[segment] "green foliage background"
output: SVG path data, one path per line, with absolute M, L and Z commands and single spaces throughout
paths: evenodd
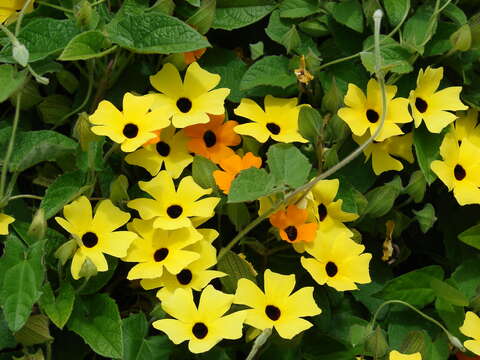
M 326 150 L 321 166 L 326 170 L 356 147 L 345 124 L 336 115 L 350 82 L 364 89 L 374 69 L 372 13 L 381 6 L 386 12 L 382 27 L 382 53 L 388 84 L 397 84 L 401 97 L 414 87 L 418 69 L 431 65 L 445 67 L 444 85 L 463 85 L 462 100 L 471 107 L 480 108 L 480 8 L 477 1 L 415 0 L 161 0 L 153 1 L 141 0 L 42 0 L 24 17 L 17 40 L 28 49 L 28 67 L 20 66 L 12 55 L 12 45 L 5 33 L 0 36 L 0 154 L 5 154 L 11 134 L 16 101 L 22 93 L 20 123 L 8 169 L 8 183 L 1 204 L 15 219 L 9 234 L 0 244 L 0 359 L 46 359 L 244 359 L 252 343 L 225 341 L 208 353 L 193 357 L 183 345 L 174 347 L 167 337 L 151 329 L 151 320 L 165 316 L 153 294 L 126 281 L 127 265 L 110 259 L 108 272 L 99 274 L 85 285 L 68 277 L 68 271 L 59 267 L 52 253 L 67 240 L 51 218 L 78 195 L 112 199 L 117 204 L 141 194 L 136 182 L 145 178 L 143 171 L 121 162 L 123 155 L 116 151 L 103 161 L 110 145 L 106 140 L 87 136 L 84 113 L 92 114 L 100 100 L 107 99 L 119 107 L 125 91 L 145 93 L 151 90 L 148 77 L 169 61 L 183 67 L 183 52 L 207 48 L 199 63 L 208 71 L 222 75 L 220 86 L 231 88 L 227 109 L 233 109 L 242 97 L 261 98 L 268 94 L 283 97 L 298 97 L 315 108 L 302 111 L 299 130 L 312 143 L 296 147 L 280 145 L 260 148 L 258 143 L 244 140 L 243 149 L 267 156 L 268 171 L 249 169 L 236 179 L 230 195 L 210 224 L 220 231 L 219 247 L 225 246 L 232 237 L 258 215 L 250 202 L 281 188 L 296 189 L 318 172 L 317 158 L 319 142 Z M 368 324 L 379 305 L 387 300 L 404 300 L 443 323 L 453 335 L 465 340 L 458 330 L 467 309 L 480 311 L 480 284 L 478 205 L 460 207 L 430 169 L 430 163 L 439 157 L 438 150 L 444 134 L 435 135 L 420 127 L 414 134 L 415 162 L 400 173 L 390 172 L 376 177 L 362 155 L 336 174 L 341 180 L 339 196 L 344 202 L 344 210 L 361 214 L 353 226 L 373 256 L 371 267 L 372 282 L 353 292 L 342 293 L 317 285 L 314 296 L 324 313 L 313 319 L 316 326 L 289 342 L 273 336 L 259 354 L 260 359 L 353 359 L 359 354 L 382 360 L 393 347 L 408 352 L 421 351 L 426 360 L 448 360 L 452 351 L 444 332 L 409 309 L 394 304 L 379 316 L 380 327 L 370 334 Z M 266 221 L 245 237 L 235 251 L 245 253 L 260 274 L 266 267 L 285 273 L 296 273 L 300 285 L 312 282 L 298 264 L 298 255 L 280 245 L 264 240 L 270 226 Z M 231 275 L 222 285 L 233 292 L 237 277 L 253 277 L 247 264 L 232 252 L 217 267 Z M 394 240 L 399 254 L 391 265 L 381 261 L 386 220 L 395 220 Z M 202 157 L 196 157 L 192 167 L 193 178 L 202 186 L 215 187 L 211 173 L 216 166 Z M 315 77 L 306 92 L 292 71 L 298 67 L 301 54 L 305 56 L 307 68 Z M 38 236 L 33 218 L 38 209 L 43 209 L 48 228 L 43 236 Z M 127 176 L 130 187 L 117 179 L 121 173 Z

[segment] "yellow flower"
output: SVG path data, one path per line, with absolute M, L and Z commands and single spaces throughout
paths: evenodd
M 315 257 L 311 258 L 301 257 L 301 265 L 308 271 L 315 281 L 321 285 L 326 284 L 334 288 L 338 291 L 344 291 L 357 289 L 356 283 L 365 284 L 371 282 L 369 271 L 369 263 L 372 257 L 369 253 L 362 253 L 365 249 L 364 245 L 358 244 L 347 236 L 339 236 L 335 238 L 323 237 L 317 240 L 313 248 L 309 249 L 309 253 Z
M 460 205 L 472 204 L 476 204 L 480 203 L 480 148 L 471 143 L 470 141 L 464 138 L 460 146 L 453 133 L 449 133 L 445 136 L 439 150 L 444 161 L 436 160 L 431 163 L 431 168 L 444 184 L 448 187 L 449 191 L 453 191 L 456 199 Z
M 1 213 L 0 214 L 0 235 L 8 235 L 9 231 L 8 230 L 9 223 L 10 224 L 16 220 L 12 217 L 8 215 Z
M 423 119 L 429 131 L 433 133 L 440 133 L 442 129 L 455 120 L 458 116 L 448 111 L 465 110 L 468 108 L 461 101 L 459 97 L 462 89 L 460 86 L 454 87 L 450 87 L 437 91 L 443 76 L 443 67 L 437 68 L 426 67 L 425 71 L 420 70 L 417 79 L 417 85 L 416 89 L 411 91 L 409 97 L 410 105 L 415 123 L 415 127 L 419 127 Z
M 297 106 L 297 98 L 287 99 L 276 98 L 268 94 L 264 99 L 265 111 L 256 103 L 252 100 L 248 99 L 242 99 L 240 104 L 234 111 L 236 115 L 244 117 L 253 121 L 245 124 L 238 125 L 233 129 L 238 134 L 251 136 L 261 143 L 265 143 L 269 137 L 276 141 L 285 143 L 298 142 L 304 143 L 308 141 L 302 137 L 298 131 L 298 119 L 301 106 Z
M 178 189 L 176 191 L 172 178 L 167 172 L 163 170 L 151 180 L 147 182 L 139 181 L 139 187 L 153 197 L 153 199 L 143 198 L 135 199 L 127 203 L 129 207 L 138 211 L 142 219 L 148 220 L 154 218 L 153 227 L 171 230 L 191 226 L 192 222 L 195 217 L 200 217 L 204 218 L 213 216 L 214 210 L 220 199 L 216 197 L 200 198 L 212 192 L 212 189 L 204 189 L 195 183 L 191 176 L 187 176 L 181 179 Z
M 478 123 L 478 110 L 471 108 L 466 113 L 462 114 L 456 114 L 460 116 L 455 120 L 453 129 L 451 130 L 453 133 L 457 141 L 460 142 L 466 138 L 475 145 L 480 147 L 480 127 Z
M 22 9 L 26 2 L 26 0 L 2 0 L 0 7 L 0 23 L 4 23 L 9 24 L 15 21 L 18 16 L 18 12 Z M 33 10 L 34 1 L 31 1 L 29 5 L 26 10 L 27 13 Z
M 480 356 L 480 319 L 473 311 L 467 311 L 463 325 L 459 329 L 461 333 L 468 337 L 473 338 L 464 342 L 464 346 L 473 353 Z
M 137 96 L 130 93 L 125 93 L 123 100 L 123 112 L 119 111 L 113 104 L 105 100 L 100 103 L 96 111 L 89 118 L 90 122 L 95 125 L 91 129 L 95 134 L 109 137 L 112 141 L 121 144 L 121 150 L 125 152 L 131 152 L 137 149 L 148 141 L 157 137 L 155 131 L 169 126 L 170 121 L 160 109 L 151 110 L 154 100 L 153 95 Z
M 191 125 L 205 123 L 210 121 L 208 114 L 219 115 L 224 113 L 224 104 L 225 98 L 229 95 L 230 90 L 226 88 L 222 88 L 213 90 L 219 83 L 221 78 L 218 74 L 213 74 L 201 68 L 197 62 L 193 62 L 186 70 L 184 82 L 182 82 L 180 75 L 176 67 L 169 63 L 165 64 L 161 70 L 156 74 L 150 77 L 150 81 L 153 87 L 162 94 L 155 94 L 155 103 L 154 108 L 164 113 L 167 117 L 172 119 L 173 125 L 177 128 L 183 128 Z
M 395 350 L 394 350 L 389 353 L 389 360 L 422 360 L 422 357 L 420 352 L 417 352 L 413 354 L 403 354 Z
M 149 144 L 126 156 L 125 160 L 128 164 L 140 166 L 144 168 L 153 176 L 157 175 L 164 163 L 166 171 L 175 179 L 179 177 L 183 171 L 193 160 L 187 148 L 187 138 L 182 130 L 175 134 L 175 128 L 171 126 L 161 130 L 160 141 L 155 144 Z
M 186 227 L 174 230 L 164 230 L 153 227 L 153 220 L 144 220 L 136 219 L 128 225 L 128 229 L 137 233 L 139 236 L 132 244 L 127 254 L 122 260 L 128 262 L 139 262 L 129 272 L 127 277 L 129 280 L 140 279 L 153 279 L 162 276 L 164 267 L 172 274 L 178 274 L 183 268 L 199 258 L 200 255 L 196 252 L 187 250 L 184 248 L 202 239 L 202 235 L 191 227 Z
M 349 84 L 347 93 L 344 100 L 346 106 L 338 110 L 338 116 L 347 123 L 354 135 L 361 136 L 370 130 L 372 135 L 379 125 L 382 114 L 382 107 L 380 86 L 375 79 L 370 79 L 367 86 L 367 95 L 365 95 L 360 88 L 353 84 Z M 402 130 L 398 124 L 411 122 L 412 119 L 408 111 L 408 99 L 402 98 L 394 98 L 397 91 L 397 86 L 386 86 L 387 104 L 387 112 L 384 125 L 376 140 L 380 141 L 393 136 L 403 134 Z
M 413 133 L 408 133 L 408 134 L 392 137 L 380 142 L 375 141 L 366 147 L 363 151 L 366 158 L 365 163 L 372 157 L 372 166 L 375 174 L 379 175 L 384 172 L 392 170 L 399 171 L 403 169 L 403 164 L 398 160 L 395 157 L 404 159 L 410 163 L 414 163 L 414 157 L 412 152 L 413 138 Z M 353 136 L 355 142 L 360 145 L 367 141 L 371 134 L 368 133 L 361 137 Z
M 105 200 L 101 201 L 96 209 L 94 216 L 92 218 L 92 208 L 90 202 L 85 196 L 81 196 L 70 204 L 65 206 L 63 210 L 64 218 L 56 217 L 55 219 L 65 230 L 69 232 L 77 243 L 78 247 L 73 257 L 71 268 L 71 272 L 74 279 L 78 279 L 83 265 L 88 259 L 96 268 L 100 272 L 108 271 L 108 265 L 103 253 L 121 258 L 125 256 L 131 244 L 137 237 L 135 233 L 128 231 L 114 231 L 129 221 L 131 215 L 114 206 L 110 200 Z
M 230 309 L 234 296 L 215 290 L 212 285 L 208 285 L 202 292 L 200 299 L 198 309 L 193 300 L 193 294 L 189 291 L 182 289 L 177 289 L 173 295 L 163 300 L 161 304 L 163 309 L 168 314 L 175 318 L 156 320 L 153 324 L 155 328 L 166 333 L 172 342 L 179 344 L 188 340 L 188 348 L 193 353 L 202 353 L 209 350 L 223 339 L 238 339 L 242 337 L 242 333 L 243 323 L 246 315 L 244 311 L 238 311 L 225 316 L 222 316 Z
M 191 291 L 191 290 L 200 291 L 209 284 L 211 280 L 227 275 L 222 272 L 208 269 L 217 264 L 216 253 L 216 248 L 210 243 L 218 236 L 218 232 L 212 229 L 196 229 L 203 237 L 203 239 L 183 249 L 199 254 L 199 258 L 183 268 L 175 275 L 168 270 L 163 272 L 162 276 L 152 279 L 145 279 L 141 281 L 141 286 L 148 290 L 162 287 L 157 293 L 157 297 L 162 301 L 173 294 L 177 288 L 182 288 Z
M 245 323 L 261 330 L 268 328 L 275 328 L 280 336 L 286 339 L 290 339 L 305 330 L 313 326 L 310 322 L 306 321 L 303 317 L 308 316 L 314 316 L 320 314 L 321 310 L 317 305 L 313 297 L 313 287 L 304 287 L 292 294 L 296 282 L 294 274 L 286 275 L 275 273 L 267 269 L 264 274 L 264 286 L 265 292 L 262 292 L 255 283 L 247 279 L 243 278 L 238 281 L 234 303 L 248 306 L 252 309 L 245 310 L 247 314 Z

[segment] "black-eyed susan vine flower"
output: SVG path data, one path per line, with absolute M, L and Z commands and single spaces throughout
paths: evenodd
M 141 286 L 148 290 L 156 288 L 161 288 L 157 293 L 157 297 L 162 301 L 173 294 L 177 288 L 182 288 L 188 290 L 200 291 L 210 283 L 214 279 L 228 275 L 219 271 L 209 269 L 217 263 L 216 253 L 216 249 L 210 242 L 219 235 L 214 229 L 197 229 L 198 232 L 203 235 L 203 239 L 185 248 L 184 250 L 196 252 L 200 257 L 182 269 L 176 275 L 167 270 L 163 272 L 162 276 L 154 279 L 145 279 L 141 280 Z
M 440 147 L 440 154 L 443 160 L 436 160 L 431 163 L 431 168 L 444 184 L 448 187 L 449 191 L 453 191 L 455 197 L 460 205 L 472 204 L 476 204 L 480 203 L 480 149 L 465 138 L 459 144 L 453 133 L 448 133 L 444 138 Z
M 122 260 L 128 262 L 134 262 L 138 263 L 129 272 L 127 277 L 129 280 L 142 279 L 153 279 L 162 276 L 165 267 L 171 274 L 177 274 L 185 267 L 200 257 L 200 253 L 185 248 L 194 243 L 202 239 L 202 235 L 196 231 L 193 227 L 185 227 L 173 230 L 165 230 L 153 227 L 153 220 L 146 220 L 134 219 L 128 226 L 129 230 L 133 231 L 138 234 L 138 238 L 134 240 L 126 255 Z
M 290 99 L 286 99 L 276 98 L 268 94 L 264 100 L 264 111 L 254 100 L 243 98 L 240 104 L 234 111 L 236 115 L 244 117 L 253 121 L 243 124 L 238 125 L 233 129 L 238 134 L 251 136 L 261 143 L 265 143 L 270 137 L 276 141 L 285 143 L 298 142 L 308 142 L 300 134 L 298 130 L 298 119 L 301 106 L 296 105 L 298 101 L 296 98 Z
M 376 175 L 380 175 L 384 172 L 392 170 L 399 171 L 404 168 L 403 163 L 396 158 L 403 159 L 410 163 L 414 163 L 414 158 L 412 150 L 413 140 L 413 133 L 408 133 L 404 135 L 394 136 L 379 142 L 374 141 L 363 150 L 366 163 L 371 157 L 372 161 L 372 167 Z M 354 141 L 359 145 L 367 141 L 371 134 L 368 133 L 361 137 L 353 136 Z
M 363 253 L 365 246 L 357 243 L 345 235 L 334 238 L 321 237 L 309 251 L 313 258 L 301 257 L 301 265 L 307 270 L 315 281 L 321 285 L 327 284 L 329 286 L 334 288 L 339 291 L 357 290 L 356 283 L 363 284 L 371 282 L 369 271 L 369 265 L 372 255 L 368 253 Z
M 317 223 L 307 223 L 308 212 L 304 209 L 301 209 L 295 205 L 290 205 L 284 210 L 280 210 L 273 214 L 269 217 L 270 223 L 278 229 L 281 238 L 286 241 L 291 243 L 306 242 L 310 242 L 314 240 L 317 229 Z
M 430 132 L 435 133 L 440 133 L 442 129 L 455 120 L 457 116 L 449 111 L 465 110 L 468 108 L 461 101 L 459 96 L 462 89 L 460 86 L 450 87 L 437 91 L 443 76 L 443 67 L 435 68 L 428 67 L 424 70 L 420 69 L 417 79 L 417 85 L 416 89 L 411 91 L 409 97 L 409 101 L 416 127 L 420 126 L 422 120 Z
M 480 317 L 470 310 L 466 314 L 463 325 L 459 329 L 461 333 L 468 337 L 473 339 L 466 340 L 464 343 L 464 346 L 473 353 L 480 356 Z
M 358 86 L 350 83 L 346 94 L 344 98 L 344 102 L 346 106 L 338 110 L 338 116 L 347 123 L 354 135 L 358 136 L 362 136 L 369 130 L 372 135 L 380 124 L 382 113 L 382 108 L 381 93 L 379 83 L 374 79 L 370 79 L 367 85 L 367 91 L 366 96 Z M 403 132 L 398 124 L 403 124 L 413 121 L 408 110 L 408 99 L 399 97 L 394 99 L 398 87 L 392 85 L 386 86 L 387 104 L 387 112 L 382 130 L 375 140 L 382 141 L 390 137 L 403 134 Z
M 223 339 L 238 339 L 242 337 L 242 333 L 243 323 L 246 315 L 245 311 L 238 311 L 227 315 L 223 315 L 231 308 L 234 296 L 215 290 L 211 284 L 202 291 L 198 307 L 195 305 L 192 292 L 181 288 L 177 289 L 172 296 L 167 297 L 162 301 L 161 306 L 166 313 L 173 317 L 173 319 L 163 319 L 155 321 L 153 325 L 156 329 L 165 332 L 172 342 L 179 344 L 188 340 L 188 348 L 193 353 L 202 353 L 208 351 Z
M 170 230 L 191 226 L 193 217 L 207 218 L 213 216 L 214 210 L 221 198 L 213 197 L 201 198 L 211 193 L 213 189 L 204 189 L 194 182 L 192 176 L 187 176 L 182 178 L 176 191 L 172 178 L 167 171 L 163 170 L 151 180 L 146 182 L 140 181 L 138 186 L 153 197 L 153 199 L 144 198 L 140 198 L 129 201 L 127 205 L 132 208 L 138 211 L 142 219 L 148 220 L 154 218 L 153 225 L 156 228 L 160 228 Z
M 232 130 L 239 123 L 231 120 L 224 122 L 224 114 L 214 116 L 210 115 L 211 121 L 205 124 L 193 125 L 185 128 L 184 130 L 189 139 L 187 144 L 188 150 L 194 153 L 205 157 L 218 164 L 224 158 L 234 155 L 234 151 L 229 147 L 241 144 L 241 137 Z
M 128 164 L 140 166 L 144 168 L 153 176 L 157 175 L 164 165 L 166 171 L 175 179 L 179 177 L 187 166 L 192 163 L 193 159 L 187 148 L 187 143 L 188 139 L 183 130 L 176 132 L 174 126 L 170 126 L 161 131 L 159 141 L 154 144 L 148 144 L 132 153 L 128 154 L 124 159 Z
M 480 146 L 480 127 L 478 123 L 478 110 L 471 108 L 466 112 L 457 113 L 458 117 L 453 124 L 453 129 L 450 130 L 454 135 L 459 145 L 463 139 L 467 139 L 471 142 L 477 146 Z
M 420 352 L 418 352 L 411 354 L 403 354 L 397 351 L 398 350 L 394 350 L 389 353 L 389 360 L 422 360 L 422 357 Z
M 177 128 L 183 128 L 190 125 L 206 123 L 210 121 L 208 114 L 216 115 L 220 115 L 224 113 L 224 101 L 231 91 L 226 88 L 213 89 L 219 84 L 221 77 L 217 74 L 213 74 L 201 68 L 197 62 L 193 62 L 187 69 L 183 83 L 176 67 L 169 63 L 165 64 L 158 73 L 150 77 L 150 81 L 152 85 L 161 94 L 154 94 L 155 100 L 154 109 L 162 112 L 167 118 L 171 118 L 173 125 Z
M 264 273 L 264 293 L 253 281 L 243 278 L 238 281 L 234 303 L 248 306 L 252 309 L 245 310 L 246 314 L 245 323 L 260 330 L 271 328 L 275 328 L 281 337 L 287 339 L 291 339 L 298 334 L 310 328 L 314 325 L 302 317 L 319 315 L 322 311 L 317 305 L 313 296 L 313 287 L 304 287 L 293 293 L 296 281 L 294 274 L 288 275 L 279 274 L 267 269 Z
M 63 208 L 63 212 L 64 218 L 60 217 L 55 218 L 59 225 L 71 234 L 77 247 L 73 256 L 71 267 L 71 272 L 74 279 L 79 279 L 81 273 L 82 267 L 86 261 L 90 261 L 95 267 L 98 272 L 103 272 L 108 270 L 108 265 L 104 253 L 119 258 L 126 256 L 127 251 L 131 244 L 137 237 L 136 233 L 129 231 L 114 231 L 129 222 L 130 215 L 116 207 L 110 200 L 103 200 L 99 203 L 93 216 L 92 211 L 91 202 L 84 196 L 82 196 Z
M 7 235 L 9 232 L 8 228 L 11 223 L 15 221 L 15 219 L 11 216 L 7 215 L 3 213 L 0 213 L 0 235 Z
M 4 23 L 9 24 L 15 21 L 18 15 L 18 12 L 25 6 L 26 0 L 3 0 L 0 4 L 0 23 Z M 26 10 L 26 12 L 30 12 L 33 10 L 34 2 L 35 1 L 31 1 Z
M 231 156 L 223 158 L 219 163 L 220 167 L 224 170 L 215 170 L 212 174 L 218 187 L 226 194 L 228 194 L 230 190 L 232 183 L 241 170 L 247 169 L 253 167 L 260 168 L 262 164 L 262 159 L 254 155 L 250 151 L 242 157 L 236 154 L 234 154 Z
M 89 117 L 89 121 L 94 125 L 91 129 L 95 134 L 109 137 L 114 142 L 121 144 L 121 150 L 125 152 L 130 152 L 134 151 L 150 140 L 157 137 L 157 131 L 166 127 L 170 124 L 169 118 L 160 110 L 152 110 L 152 106 L 154 101 L 154 95 L 149 95 L 137 96 L 130 93 L 125 93 L 123 100 L 123 111 L 118 110 L 111 102 L 105 100 L 100 103 L 96 111 Z

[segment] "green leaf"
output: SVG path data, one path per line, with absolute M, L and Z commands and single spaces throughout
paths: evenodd
M 26 70 L 18 72 L 13 65 L 3 64 L 5 65 L 0 65 L 0 82 L 2 85 L 0 88 L 0 104 L 6 100 L 19 89 L 21 88 L 25 81 L 26 77 Z
M 15 347 L 16 343 L 17 343 L 5 320 L 2 310 L 0 308 L 0 351 L 6 348 L 11 348 Z
M 248 67 L 233 51 L 219 48 L 215 48 L 213 49 L 209 49 L 201 58 L 199 62 L 203 68 L 210 72 L 218 74 L 222 77 L 221 78 L 218 88 L 227 88 L 231 89 L 228 99 L 233 102 L 239 103 L 243 97 L 245 97 L 246 92 L 241 90 L 239 79 L 241 79 L 245 73 Z
M 57 132 L 48 130 L 21 132 L 17 133 L 15 144 L 15 150 L 12 155 L 9 165 L 10 172 L 21 172 L 43 161 L 54 161 L 58 158 L 74 152 L 77 148 L 77 143 L 70 138 Z
M 477 249 L 480 249 L 480 224 L 477 224 L 464 231 L 458 235 L 458 239 L 466 244 L 471 246 Z
M 38 109 L 41 115 L 44 122 L 48 124 L 57 125 L 62 125 L 66 120 L 65 115 L 69 114 L 72 108 L 72 102 L 69 97 L 62 95 L 55 94 L 57 95 L 51 95 L 43 99 L 41 103 L 38 105 Z M 64 118 L 63 122 L 60 121 Z
M 457 335 L 458 329 L 463 323 L 465 316 L 463 306 L 456 306 L 451 303 L 443 298 L 442 297 L 438 297 L 435 302 L 435 308 L 440 317 L 443 321 L 449 330 L 453 331 L 454 335 Z
M 72 312 L 75 299 L 75 292 L 73 287 L 69 282 L 65 281 L 59 286 L 57 298 L 54 294 L 49 282 L 46 282 L 42 289 L 42 295 L 39 300 L 39 304 L 42 310 L 58 328 L 62 329 L 67 322 Z
M 20 261 L 24 259 L 26 255 L 27 250 L 22 242 L 15 234 L 11 232 L 7 237 L 5 243 L 4 254 L 0 258 L 0 289 L 3 288 L 3 280 L 4 282 L 6 272 Z
M 286 48 L 288 53 L 295 49 L 300 45 L 301 41 L 299 34 L 295 25 L 292 25 L 288 31 L 286 32 L 282 38 L 282 43 Z
M 381 40 L 386 39 L 386 41 L 383 41 L 381 46 L 382 64 L 383 68 L 394 73 L 403 74 L 408 73 L 413 71 L 413 68 L 410 62 L 412 57 L 411 52 L 406 48 L 402 46 L 394 40 L 383 36 Z M 375 58 L 373 50 L 371 51 L 363 51 L 361 54 L 361 59 L 362 63 L 367 70 L 368 71 L 373 74 L 375 71 Z M 370 47 L 373 43 L 373 37 L 369 37 L 364 44 L 364 48 Z
M 426 189 L 426 182 L 425 178 L 423 174 L 420 170 L 418 170 L 412 173 L 408 184 L 404 189 L 407 194 L 413 199 L 416 204 L 422 201 L 424 197 Z
M 443 134 L 436 134 L 430 133 L 424 125 L 414 130 L 414 138 L 413 142 L 415 149 L 416 155 L 420 168 L 422 171 L 429 186 L 436 178 L 436 176 L 433 172 L 430 167 L 431 163 L 439 158 L 439 149 L 443 138 Z
M 217 0 L 217 7 L 214 22 L 212 26 L 214 28 L 228 30 L 237 29 L 249 25 L 258 21 L 270 13 L 277 5 L 271 0 Z
M 249 223 L 251 219 L 250 214 L 247 207 L 244 203 L 228 203 L 227 206 L 227 214 L 231 222 L 234 224 L 236 231 L 239 231 Z
M 399 24 L 403 18 L 403 17 L 406 12 L 410 7 L 410 0 L 384 0 L 383 2 L 388 19 L 391 25 L 395 26 Z
M 309 106 L 303 106 L 300 110 L 298 122 L 300 134 L 306 139 L 310 141 L 311 143 L 316 144 L 319 139 L 322 129 L 323 123 L 323 119 L 319 112 L 315 109 Z
M 390 211 L 394 204 L 395 199 L 399 196 L 402 190 L 402 185 L 401 180 L 397 175 L 392 181 L 382 186 L 376 188 L 370 191 L 365 195 L 368 202 L 366 209 L 364 214 L 374 218 L 382 216 L 386 214 Z
M 201 5 L 199 9 L 185 22 L 190 25 L 195 29 L 201 34 L 206 34 L 209 30 L 215 18 L 216 0 L 204 0 Z
M 292 85 L 296 84 L 297 80 L 293 72 L 288 69 L 289 62 L 288 58 L 281 56 L 267 56 L 254 63 L 245 73 L 240 83 L 240 89 L 243 90 L 251 89 L 255 87 L 264 85 L 280 87 L 284 89 Z
M 215 171 L 220 169 L 212 161 L 202 156 L 198 155 L 194 157 L 192 165 L 192 174 L 193 178 L 197 184 L 206 189 L 210 188 L 213 189 L 217 189 L 217 186 L 212 174 Z
M 466 297 L 470 299 L 477 295 L 477 289 L 479 284 L 478 280 L 480 277 L 480 267 L 476 265 L 478 265 L 479 258 L 473 258 L 464 261 L 461 265 L 459 265 L 453 273 L 451 279 L 456 286 Z
M 448 302 L 453 305 L 460 306 L 468 306 L 469 302 L 468 298 L 464 295 L 458 290 L 454 287 L 443 281 L 433 278 L 435 279 L 431 279 L 430 284 L 437 297 L 442 298 Z
M 330 3 L 325 4 L 327 8 L 330 12 L 333 17 L 338 23 L 342 24 L 355 31 L 362 33 L 363 31 L 363 12 L 361 4 L 358 0 L 344 0 L 337 3 Z
M 430 5 L 432 4 L 424 3 L 426 4 L 418 8 L 414 15 L 409 18 L 403 27 L 404 29 L 402 35 L 405 44 L 421 54 L 423 54 L 424 46 L 433 35 L 435 33 L 437 24 L 435 15 L 433 17 L 433 9 Z
M 309 16 L 318 12 L 319 8 L 319 2 L 315 0 L 283 0 L 279 6 L 280 12 L 280 16 L 286 18 L 301 18 Z
M 106 48 L 109 47 L 110 43 L 102 32 L 95 30 L 87 31 L 76 36 L 69 42 L 61 54 L 58 59 L 64 61 L 86 60 L 101 57 L 106 55 L 115 49 L 114 47 Z
M 264 55 L 264 44 L 262 41 L 258 41 L 260 42 L 250 44 L 249 47 L 252 60 L 255 60 L 259 58 Z
M 39 18 L 31 21 L 24 27 L 22 27 L 18 38 L 20 42 L 26 46 L 30 53 L 29 62 L 34 62 L 45 58 L 50 55 L 60 52 L 74 36 L 78 34 L 79 30 L 75 24 L 75 20 L 61 20 L 50 18 Z M 12 56 L 12 46 L 9 44 L 0 51 L 0 62 L 14 63 Z
M 401 300 L 407 302 L 412 305 L 422 308 L 433 301 L 435 298 L 435 293 L 431 286 L 432 279 L 443 279 L 443 271 L 441 267 L 437 265 L 433 265 L 406 273 L 388 281 L 383 289 L 378 293 L 374 295 L 385 300 Z
M 80 335 L 89 346 L 98 354 L 108 358 L 123 358 L 123 340 L 120 316 L 116 302 L 105 294 L 95 294 L 88 297 L 81 297 L 77 298 L 73 311 L 67 325 L 69 329 Z
M 123 345 L 124 353 L 123 360 L 161 360 L 169 358 L 169 357 L 173 350 L 172 344 L 166 336 L 155 336 L 147 338 L 149 330 L 149 325 L 143 313 L 139 313 L 128 316 L 129 317 L 122 320 L 123 338 Z
M 53 184 L 49 186 L 45 193 L 45 195 L 40 204 L 40 208 L 45 209 L 45 218 L 48 219 L 55 215 L 67 204 L 79 196 L 82 191 L 82 187 L 85 183 L 86 175 L 81 171 L 77 171 L 64 174 L 57 179 Z
M 65 70 L 61 70 L 57 72 L 56 71 L 56 76 L 59 83 L 71 94 L 75 93 L 79 86 L 79 81 L 74 74 L 69 71 Z
M 178 19 L 160 12 L 153 12 L 140 14 L 132 13 L 124 13 L 116 17 L 111 23 L 106 26 L 107 35 L 111 41 L 126 49 L 140 53 L 149 54 L 155 53 L 160 54 L 165 54 L 186 52 L 196 50 L 210 46 L 209 42 L 199 33 L 191 27 Z
M 465 13 L 461 8 L 456 5 L 452 3 L 449 3 L 445 9 L 443 10 L 442 14 L 449 18 L 460 26 L 467 24 L 468 20 L 468 19 Z
M 274 177 L 276 184 L 285 184 L 293 188 L 297 188 L 306 183 L 308 177 L 311 169 L 311 165 L 309 161 L 298 148 L 291 144 L 278 144 L 270 146 L 270 147 L 267 153 L 267 161 L 271 174 Z
M 4 311 L 4 315 L 7 321 L 9 327 L 13 332 L 20 330 L 24 325 L 31 314 L 33 305 L 37 301 L 41 294 L 36 285 L 37 277 L 33 267 L 28 260 L 22 260 L 11 268 L 6 272 L 2 288 L 0 292 L 0 302 Z
M 432 204 L 428 203 L 426 203 L 423 209 L 416 211 L 417 210 L 412 210 L 415 215 L 415 217 L 419 224 L 422 232 L 425 233 L 432 228 L 437 219 L 435 215 L 435 210 Z
M 253 201 L 272 192 L 274 184 L 274 178 L 263 169 L 251 168 L 244 170 L 242 170 L 232 183 L 228 196 L 228 202 L 232 203 L 249 201 Z
M 251 280 L 255 283 L 255 272 L 251 264 L 232 251 L 228 251 L 220 260 L 217 265 L 218 270 L 228 274 L 228 276 L 220 278 L 220 282 L 221 281 L 224 288 L 227 293 L 235 293 L 237 287 L 237 283 L 239 279 L 244 278 Z

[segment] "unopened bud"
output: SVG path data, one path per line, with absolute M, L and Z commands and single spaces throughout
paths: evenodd
M 39 208 L 36 212 L 29 227 L 27 234 L 29 237 L 38 241 L 42 240 L 45 236 L 46 228 L 47 230 L 47 225 L 43 208 Z
M 13 45 L 12 54 L 13 59 L 19 64 L 24 67 L 26 67 L 28 63 L 29 59 L 29 52 L 27 48 L 22 44 L 17 42 Z
M 469 24 L 465 24 L 462 26 L 450 36 L 450 40 L 452 44 L 452 51 L 463 51 L 461 52 L 467 51 L 471 48 L 472 40 L 472 36 L 471 29 Z
M 98 272 L 97 268 L 93 262 L 87 257 L 84 263 L 83 264 L 81 269 L 79 273 L 79 278 L 80 278 L 84 277 L 89 278 L 96 275 Z
M 90 23 L 92 16 L 92 7 L 89 1 L 85 0 L 83 0 L 78 4 L 76 8 L 75 15 L 77 22 L 78 26 L 86 26 Z
M 98 136 L 94 134 L 91 130 L 90 125 L 88 118 L 89 118 L 88 114 L 84 112 L 79 115 L 77 121 L 74 126 L 73 131 L 73 136 L 78 140 L 83 151 L 88 151 L 90 143 L 97 140 Z
M 60 262 L 62 266 L 71 258 L 77 249 L 78 246 L 76 241 L 73 239 L 71 239 L 59 247 L 56 251 L 54 255 Z

